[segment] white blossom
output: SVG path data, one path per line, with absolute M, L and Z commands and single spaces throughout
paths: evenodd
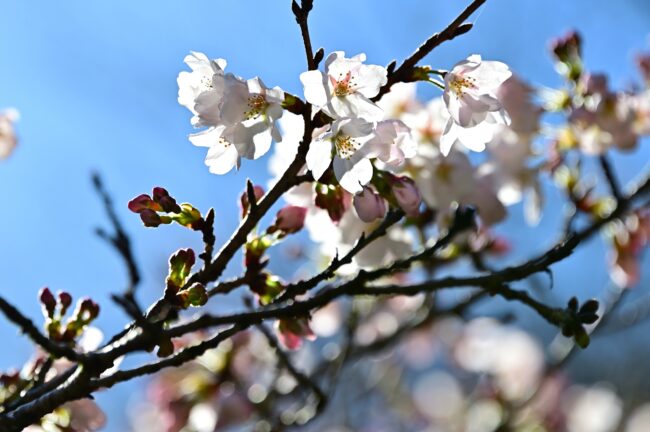
M 300 79 L 303 84 L 305 97 L 308 102 L 320 109 L 329 116 L 336 119 L 341 118 L 364 118 L 369 121 L 380 120 L 383 115 L 382 109 L 369 99 L 378 94 L 380 87 L 387 82 L 387 70 L 381 66 L 363 64 L 366 58 L 364 53 L 347 59 L 344 52 L 337 51 L 330 54 L 325 61 L 325 73 L 317 70 L 304 72 L 300 75 Z
M 190 136 L 190 141 L 197 146 L 208 147 L 206 163 L 214 174 L 223 174 L 235 167 L 240 168 L 241 158 L 256 159 L 268 152 L 273 140 L 280 141 L 281 137 L 275 123 L 283 114 L 282 103 L 284 99 L 284 93 L 279 87 L 267 88 L 259 77 L 245 80 L 232 74 L 224 74 L 225 61 L 219 60 L 209 62 L 204 54 L 194 53 L 186 58 L 186 63 L 192 68 L 192 72 L 181 72 L 178 77 L 179 89 L 179 102 L 193 112 L 194 116 L 192 122 L 195 127 L 207 127 L 207 129 Z
M 512 75 L 508 66 L 500 62 L 492 61 L 483 61 L 479 55 L 473 55 L 453 66 L 455 67 L 445 75 L 445 86 L 443 97 L 450 116 L 441 140 L 441 151 L 446 155 L 453 144 L 457 142 L 474 151 L 482 151 L 492 137 L 491 126 L 498 124 L 507 124 L 510 120 L 508 115 L 502 106 L 496 94 L 500 85 Z
M 186 56 L 184 61 L 190 68 L 192 72 L 181 71 L 177 78 L 178 90 L 178 103 L 192 112 L 195 116 L 192 120 L 192 124 L 198 124 L 199 120 L 194 107 L 198 96 L 205 92 L 214 91 L 213 82 L 213 75 L 223 75 L 223 71 L 227 64 L 226 60 L 220 59 L 209 60 L 205 54 L 198 52 L 191 52 L 191 54 Z
M 365 145 L 373 136 L 373 124 L 360 119 L 352 118 L 343 118 L 333 122 L 329 130 L 318 137 L 311 143 L 306 158 L 307 166 L 316 180 L 320 179 L 333 160 L 333 168 L 336 177 L 342 187 L 352 193 L 360 192 L 364 186 L 372 179 L 373 167 L 369 159 L 376 156 L 374 149 Z

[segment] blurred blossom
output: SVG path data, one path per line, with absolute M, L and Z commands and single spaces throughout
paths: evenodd
M 9 109 L 4 111 L 0 112 L 0 159 L 5 159 L 11 155 L 17 144 L 17 139 L 14 127 L 14 123 L 18 121 L 19 117 L 18 111 L 13 109 Z
M 645 403 L 635 409 L 630 415 L 625 428 L 625 432 L 646 432 L 650 430 L 650 403 Z
M 462 388 L 455 377 L 444 372 L 436 371 L 422 377 L 418 379 L 413 390 L 413 396 L 415 404 L 419 410 L 423 415 L 436 422 L 442 423 L 447 426 L 448 430 L 454 430 L 456 425 L 462 420 L 463 411 L 465 406 L 464 396 Z
M 322 337 L 330 337 L 335 335 L 341 327 L 342 321 L 341 305 L 337 302 L 333 302 L 313 313 L 310 325 L 316 335 Z
M 497 88 L 496 94 L 503 107 L 508 113 L 511 119 L 511 123 L 508 127 L 517 134 L 528 136 L 538 132 L 540 119 L 544 109 L 533 103 L 533 98 L 535 90 L 518 76 L 513 74 L 510 78 L 505 81 Z
M 501 424 L 504 413 L 502 408 L 497 401 L 487 399 L 485 400 L 479 400 L 473 403 L 469 408 L 466 414 L 465 425 L 465 432 L 491 432 L 497 430 L 498 426 Z
M 615 221 L 608 226 L 608 232 L 613 246 L 611 251 L 609 260 L 610 264 L 610 276 L 617 285 L 623 288 L 630 288 L 637 284 L 640 279 L 641 273 L 641 255 L 650 242 L 650 211 L 642 209 L 630 215 L 623 221 Z
M 567 428 L 568 432 L 612 432 L 616 430 L 622 415 L 623 409 L 622 402 L 614 392 L 606 386 L 600 385 L 596 385 L 589 388 L 584 388 L 575 386 L 570 389 L 564 407 L 567 418 Z
M 384 112 L 384 119 L 394 119 L 402 117 L 405 114 L 417 112 L 422 108 L 421 104 L 417 98 L 417 82 L 411 82 L 409 83 L 396 83 L 391 86 L 390 91 L 383 96 L 377 104 Z
M 544 367 L 544 360 L 543 353 L 538 343 L 525 332 L 502 325 L 496 321 L 488 318 L 479 318 L 468 323 L 455 349 L 455 356 L 461 367 L 467 370 L 480 373 L 488 373 L 495 377 L 495 382 L 505 397 L 511 400 L 519 400 L 524 398 L 535 389 Z

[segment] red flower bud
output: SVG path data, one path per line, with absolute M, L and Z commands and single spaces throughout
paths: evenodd
M 240 195 L 240 202 L 242 219 L 248 211 L 250 205 L 248 195 L 248 191 L 246 190 Z M 255 197 L 256 202 L 263 197 L 265 192 L 263 188 L 256 184 L 253 188 L 253 193 Z
M 298 232 L 303 228 L 306 215 L 307 209 L 303 207 L 290 205 L 283 208 L 277 213 L 275 222 L 269 231 L 274 232 L 272 231 L 278 230 L 288 234 Z
M 135 213 L 140 213 L 148 209 L 155 211 L 162 211 L 162 207 L 157 203 L 153 201 L 149 195 L 145 194 L 142 194 L 132 199 L 128 204 L 128 208 Z
M 180 213 L 181 209 L 174 198 L 171 197 L 167 191 L 167 190 L 161 187 L 155 187 L 153 190 L 153 200 L 161 206 L 163 211 L 169 213 Z
M 140 216 L 143 223 L 146 227 L 158 227 L 163 222 L 160 216 L 154 211 L 150 209 L 145 209 L 140 212 Z
M 52 318 L 53 316 L 56 305 L 56 301 L 49 288 L 45 287 L 40 290 L 39 295 L 39 300 L 42 306 L 44 314 L 47 317 Z
M 316 189 L 315 205 L 320 208 L 327 210 L 330 219 L 335 223 L 339 222 L 351 204 L 351 195 L 340 186 L 336 186 L 324 184 L 317 184 Z
M 59 303 L 61 308 L 61 315 L 64 316 L 69 307 L 72 303 L 72 296 L 68 293 L 64 291 L 59 291 L 57 294 Z

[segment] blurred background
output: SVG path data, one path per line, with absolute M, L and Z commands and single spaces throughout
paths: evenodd
M 0 292 L 38 322 L 42 320 L 35 295 L 42 286 L 66 290 L 76 296 L 92 296 L 104 308 L 97 323 L 107 335 L 119 329 L 128 318 L 110 303 L 109 294 L 125 287 L 127 275 L 119 257 L 93 233 L 96 226 L 110 227 L 90 180 L 91 172 L 100 172 L 131 237 L 144 276 L 139 300 L 149 302 L 161 294 L 168 256 L 179 247 L 199 246 L 197 234 L 174 227 L 147 230 L 126 207 L 127 200 L 160 184 L 182 202 L 190 202 L 200 209 L 216 208 L 217 243 L 223 242 L 238 223 L 239 213 L 236 202 L 247 178 L 266 184 L 268 155 L 257 161 L 246 161 L 239 172 L 221 176 L 211 175 L 203 163 L 204 151 L 188 143 L 190 112 L 177 104 L 176 74 L 186 68 L 182 59 L 191 49 L 228 60 L 228 70 L 244 77 L 261 76 L 265 83 L 302 96 L 298 75 L 306 68 L 301 41 L 288 1 L 233 0 L 187 1 L 36 2 L 35 0 L 3 1 L 0 22 L 0 108 L 15 107 L 22 115 L 17 127 L 21 142 L 12 157 L 0 165 L 0 201 L 4 209 L 0 226 Z M 574 27 L 583 35 L 586 69 L 609 74 L 613 88 L 623 88 L 638 80 L 633 61 L 635 53 L 649 49 L 650 3 L 644 0 L 620 0 L 615 7 L 607 0 L 489 0 L 474 17 L 475 29 L 436 50 L 424 63 L 444 69 L 473 53 L 504 62 L 533 85 L 554 87 L 561 83 L 548 54 L 548 40 Z M 407 56 L 430 34 L 445 27 L 465 6 L 467 1 L 401 2 L 382 0 L 316 0 L 310 23 L 315 48 L 346 51 L 350 55 L 365 51 L 369 63 L 384 65 Z M 647 376 L 648 325 L 640 324 L 632 329 L 596 337 L 591 348 L 573 358 L 569 366 L 575 380 L 586 382 L 610 381 L 625 399 L 649 399 Z M 568 260 L 555 266 L 555 301 L 565 303 L 569 295 L 598 296 L 609 284 L 602 242 L 596 238 Z M 507 261 L 519 262 L 553 242 L 562 216 L 558 193 L 548 187 L 548 203 L 539 227 L 526 227 L 519 207 L 512 208 L 510 219 L 498 229 L 512 239 L 514 247 Z M 96 397 L 109 416 L 107 431 L 127 431 L 126 406 L 142 397 L 140 383 L 131 381 Z M 31 346 L 7 323 L 0 324 L 0 370 L 21 366 L 32 354 Z M 633 156 L 615 155 L 614 164 L 624 182 L 642 170 L 650 158 L 650 149 L 645 141 Z M 517 315 L 517 323 L 534 332 L 547 343 L 556 331 L 525 313 Z M 628 300 L 631 304 L 648 293 L 648 272 Z M 436 89 L 421 85 L 422 98 L 439 95 Z M 276 265 L 274 270 L 290 278 L 292 270 Z M 235 261 L 226 275 L 236 275 L 240 261 Z M 510 305 L 492 304 L 491 309 L 515 310 Z M 221 307 L 242 306 L 234 301 Z

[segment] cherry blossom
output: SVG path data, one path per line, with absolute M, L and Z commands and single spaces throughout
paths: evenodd
M 337 51 L 330 54 L 325 61 L 325 73 L 317 70 L 304 72 L 299 76 L 304 87 L 305 99 L 310 103 L 320 109 L 326 114 L 333 118 L 364 118 L 369 121 L 380 120 L 383 115 L 382 110 L 370 99 L 378 94 L 380 87 L 387 83 L 387 70 L 381 66 L 363 64 L 366 59 L 365 53 L 346 59 L 344 51 Z
M 216 91 L 213 85 L 213 75 L 223 75 L 223 71 L 227 64 L 226 60 L 222 59 L 209 60 L 205 54 L 198 52 L 191 52 L 191 54 L 186 56 L 184 61 L 190 68 L 193 72 L 181 71 L 177 78 L 178 89 L 178 103 L 192 112 L 195 116 L 192 120 L 192 124 L 199 124 L 199 119 L 195 108 L 196 100 L 203 92 Z
M 531 164 L 530 160 L 536 156 L 531 147 L 531 137 L 516 133 L 511 127 L 501 126 L 496 133 L 494 138 L 487 146 L 490 159 L 481 168 L 482 172 L 491 176 L 497 191 L 499 200 L 507 206 L 517 203 L 524 199 L 524 214 L 527 222 L 531 225 L 537 224 L 541 216 L 541 209 L 543 201 L 541 184 L 539 178 L 539 167 Z
M 206 55 L 194 53 L 186 58 L 186 63 L 192 68 L 192 72 L 181 72 L 178 77 L 179 91 L 179 103 L 187 107 L 195 115 L 191 123 L 196 127 L 208 127 L 203 131 L 190 135 L 189 139 L 194 145 L 209 148 L 205 161 L 211 172 L 217 174 L 225 174 L 235 167 L 240 168 L 241 158 L 256 159 L 268 152 L 273 140 L 280 141 L 281 137 L 275 123 L 283 114 L 282 103 L 284 99 L 284 93 L 279 87 L 267 88 L 259 77 L 245 80 L 232 74 L 224 74 L 225 61 L 221 60 L 208 61 Z
M 510 119 L 499 100 L 496 93 L 500 85 L 510 77 L 511 73 L 507 65 L 496 61 L 483 61 L 479 55 L 473 55 L 453 66 L 455 67 L 445 75 L 445 86 L 443 98 L 451 117 L 448 122 L 441 140 L 441 151 L 446 155 L 453 144 L 458 141 L 466 147 L 475 151 L 483 151 L 486 143 L 491 139 L 490 125 L 509 123 Z
M 351 118 L 343 118 L 333 122 L 330 129 L 315 139 L 310 145 L 306 159 L 307 165 L 316 180 L 320 179 L 332 161 L 335 175 L 341 186 L 351 193 L 361 192 L 363 186 L 372 179 L 373 167 L 369 159 L 377 155 L 375 149 L 364 145 L 373 138 L 373 125 L 361 119 Z
M 367 144 L 377 151 L 377 158 L 386 165 L 386 167 L 393 168 L 402 165 L 405 159 L 414 157 L 416 153 L 417 144 L 414 140 L 409 127 L 400 120 L 385 120 L 377 123 L 375 130 L 375 137 Z

